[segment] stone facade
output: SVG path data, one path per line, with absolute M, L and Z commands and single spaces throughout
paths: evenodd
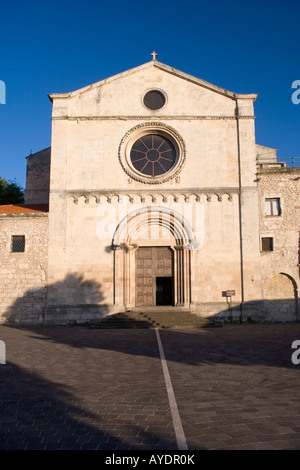
M 71 93 L 48 95 L 53 104 L 52 125 L 51 168 L 49 162 L 50 149 L 28 158 L 26 202 L 47 202 L 46 187 L 50 180 L 50 206 L 48 218 L 23 218 L 25 224 L 49 220 L 49 238 L 42 237 L 43 248 L 36 256 L 36 277 L 31 287 L 41 286 L 41 301 L 36 319 L 50 323 L 60 323 L 94 321 L 110 314 L 140 308 L 159 308 L 157 298 L 164 298 L 164 289 L 169 289 L 166 297 L 173 308 L 190 311 L 201 316 L 234 318 L 238 320 L 257 319 L 295 319 L 297 288 L 300 274 L 292 257 L 298 248 L 299 218 L 288 211 L 282 220 L 286 234 L 276 233 L 283 226 L 266 218 L 263 212 L 264 199 L 282 180 L 282 205 L 289 206 L 288 190 L 293 193 L 294 207 L 299 203 L 298 180 L 289 181 L 276 159 L 276 150 L 255 144 L 254 105 L 256 94 L 242 95 L 227 91 L 153 60 L 141 66 Z M 261 237 L 273 230 L 276 249 L 270 254 L 261 251 Z M 144 100 L 148 93 L 159 96 L 163 103 L 155 109 Z M 168 170 L 165 166 L 169 160 L 163 154 L 166 144 L 173 159 Z M 132 156 L 138 143 L 141 159 Z M 5 230 L 11 230 L 9 218 L 5 220 Z M 3 267 L 14 260 L 7 255 Z M 282 259 L 283 245 L 288 255 Z M 277 286 L 282 284 L 280 300 Z M 151 136 L 152 144 L 144 144 Z M 47 297 L 45 306 L 45 288 L 47 284 Z M 40 257 L 49 250 L 42 262 Z M 14 287 L 15 299 L 19 295 Z
M 135 250 L 143 246 L 170 246 L 174 251 L 174 306 L 191 309 L 200 315 L 217 314 L 228 307 L 223 292 L 229 289 L 235 290 L 235 303 L 255 301 L 262 298 L 260 271 L 258 211 L 249 212 L 258 205 L 255 179 L 256 156 L 253 103 L 257 95 L 237 95 L 189 76 L 157 62 L 153 61 L 142 66 L 70 94 L 49 95 L 53 105 L 51 161 L 51 180 L 49 226 L 49 301 L 45 315 L 50 319 L 67 310 L 73 313 L 78 301 L 73 294 L 78 291 L 78 284 L 65 286 L 65 280 L 71 272 L 88 282 L 97 281 L 103 293 L 102 303 L 97 302 L 100 313 L 103 308 L 111 312 L 135 308 L 136 292 Z M 131 146 L 140 137 L 149 134 L 167 136 L 177 148 L 179 166 L 165 178 L 145 178 L 133 169 L 129 157 Z M 151 89 L 161 90 L 166 95 L 166 104 L 159 110 L 148 109 L 143 103 L 143 96 Z M 144 221 L 149 219 L 152 230 L 158 227 L 158 234 L 144 235 L 150 226 Z M 101 217 L 110 217 L 108 227 L 102 226 Z M 167 228 L 168 224 L 180 233 L 178 238 Z M 118 229 L 120 221 L 124 227 L 123 232 Z M 91 304 L 94 308 L 95 303 L 91 295 Z M 63 288 L 51 288 L 62 284 Z

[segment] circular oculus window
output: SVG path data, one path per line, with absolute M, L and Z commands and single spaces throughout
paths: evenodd
M 145 175 L 153 177 L 159 176 L 164 174 L 171 170 L 176 161 L 176 150 L 172 142 L 165 137 L 157 134 L 147 134 L 136 141 L 133 145 L 130 152 L 130 159 L 133 167 L 139 172 Z
M 160 109 L 165 105 L 166 101 L 165 95 L 160 91 L 158 90 L 150 90 L 150 91 L 146 93 L 143 100 L 144 104 L 148 109 L 152 110 L 156 110 Z

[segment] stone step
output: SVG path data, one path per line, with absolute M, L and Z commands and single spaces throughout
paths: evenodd
M 176 328 L 185 327 L 198 328 L 208 326 L 210 325 L 209 320 L 198 316 L 187 311 L 175 311 L 169 310 L 167 311 L 163 310 L 159 311 L 149 310 L 143 311 L 133 311 L 111 315 L 105 318 L 101 321 L 94 324 L 89 325 L 90 328 L 163 328 Z

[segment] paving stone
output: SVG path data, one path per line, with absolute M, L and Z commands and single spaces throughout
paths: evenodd
M 0 325 L 0 339 L 6 342 L 7 364 L 0 366 L 0 449 L 38 449 L 159 450 L 177 450 L 176 440 L 156 338 L 154 330 L 113 330 L 78 327 L 11 327 Z M 291 343 L 300 337 L 300 323 L 268 325 L 226 325 L 222 328 L 161 330 L 160 334 L 174 391 L 188 446 L 190 450 L 213 449 L 300 449 L 300 410 L 298 402 L 298 391 L 300 387 L 300 367 L 291 363 Z

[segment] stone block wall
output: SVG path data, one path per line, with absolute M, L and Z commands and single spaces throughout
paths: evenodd
M 41 323 L 43 320 L 47 294 L 48 221 L 47 214 L 9 214 L 5 215 L 0 215 L 0 323 L 10 322 L 19 323 Z M 12 252 L 12 236 L 21 235 L 25 236 L 25 252 Z
M 263 291 L 265 303 L 265 319 L 272 321 L 292 321 L 299 318 L 299 298 L 298 291 L 300 283 L 299 273 L 300 227 L 300 168 L 286 168 L 276 169 L 262 169 L 258 173 L 259 206 L 260 222 L 261 264 L 263 280 Z M 265 198 L 279 199 L 279 215 L 266 215 Z M 265 252 L 262 245 L 262 238 L 272 238 L 271 250 Z
M 50 165 L 51 147 L 50 147 L 31 155 L 27 157 L 26 183 L 25 196 L 25 203 L 36 204 L 49 204 L 50 176 Z

